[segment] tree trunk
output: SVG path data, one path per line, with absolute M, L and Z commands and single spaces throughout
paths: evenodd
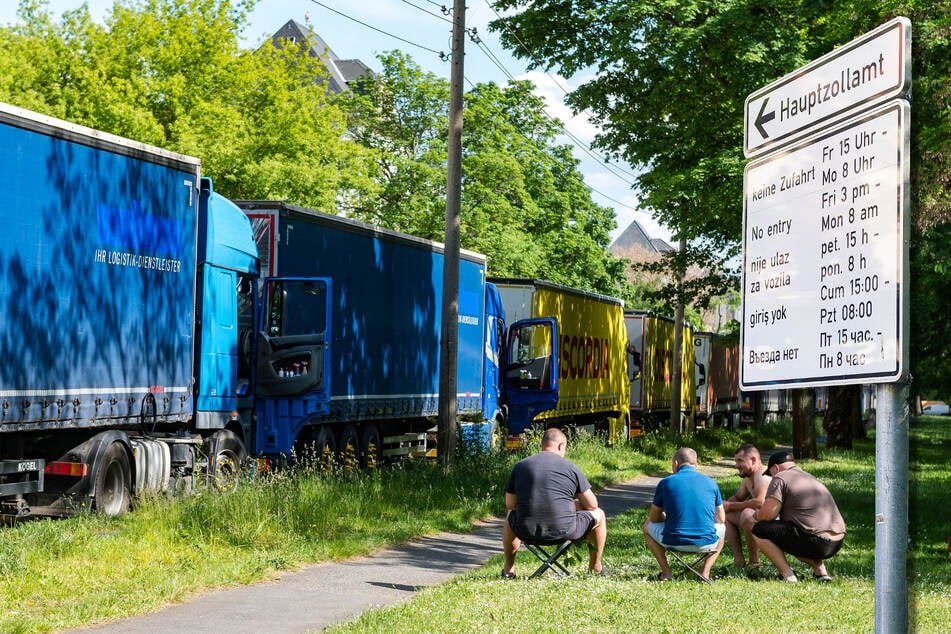
M 764 401 L 762 392 L 755 392 L 751 398 L 753 406 L 753 413 L 751 426 L 755 429 L 761 428 L 765 420 L 765 412 Z
M 799 388 L 792 391 L 793 405 L 793 453 L 796 459 L 814 459 L 818 457 L 816 442 L 814 391 L 809 388 Z
M 853 418 L 852 419 L 852 435 L 853 439 L 866 439 L 868 438 L 865 424 L 863 420 L 862 386 L 856 386 L 854 395 L 852 397 Z
M 677 282 L 677 291 L 675 308 L 674 327 L 673 356 L 671 360 L 671 403 L 669 428 L 672 433 L 679 433 L 683 431 L 681 423 L 681 411 L 683 384 L 682 378 L 683 374 L 683 365 L 684 339 L 683 335 L 684 323 L 684 301 L 681 295 L 682 276 Z M 680 240 L 680 252 L 681 256 L 685 253 L 686 247 L 685 239 Z
M 829 390 L 828 403 L 826 413 L 821 426 L 826 432 L 826 446 L 830 448 L 852 449 L 852 433 L 855 413 L 853 405 L 853 395 L 857 395 L 857 386 L 831 386 Z

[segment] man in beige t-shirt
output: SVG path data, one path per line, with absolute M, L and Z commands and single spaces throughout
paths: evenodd
M 831 494 L 826 487 L 813 476 L 805 472 L 794 463 L 792 455 L 779 451 L 770 456 L 766 472 L 772 476 L 763 504 L 757 512 L 757 521 L 751 528 L 761 552 L 776 566 L 785 581 L 793 582 L 797 579 L 784 554 L 789 553 L 810 566 L 815 579 L 821 582 L 831 582 L 824 561 L 835 555 L 841 547 L 846 533 L 846 526 Z

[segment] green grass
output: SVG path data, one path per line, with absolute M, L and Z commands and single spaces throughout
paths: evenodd
M 146 612 L 210 588 L 262 581 L 282 570 L 318 561 L 336 560 L 367 553 L 422 534 L 469 530 L 471 520 L 502 513 L 504 481 L 514 461 L 538 449 L 537 437 L 522 454 L 465 454 L 449 476 L 433 462 L 413 461 L 375 473 L 324 477 L 307 468 L 247 482 L 234 493 L 140 500 L 134 512 L 116 520 L 87 515 L 66 520 L 28 522 L 0 532 L 0 631 L 25 633 L 53 631 Z M 614 572 L 606 578 L 502 582 L 496 578 L 502 562 L 499 554 L 483 569 L 419 594 L 413 601 L 385 610 L 373 611 L 337 631 L 391 631 L 407 628 L 424 632 L 469 631 L 687 631 L 702 630 L 761 631 L 781 614 L 790 631 L 870 631 L 873 611 L 874 505 L 874 447 L 870 441 L 849 452 L 823 452 L 823 460 L 806 466 L 830 484 L 851 529 L 848 544 L 830 565 L 837 582 L 830 588 L 806 582 L 791 591 L 770 582 L 733 578 L 723 565 L 715 569 L 720 581 L 710 588 L 684 582 L 659 586 L 645 580 L 656 572 L 639 531 L 645 511 L 633 511 L 611 520 L 605 560 Z M 913 425 L 912 474 L 912 612 L 919 631 L 942 631 L 951 620 L 947 539 L 951 526 L 951 509 L 944 501 L 948 487 L 951 420 L 922 418 Z M 789 436 L 788 425 L 763 429 L 756 435 L 712 429 L 688 438 L 653 434 L 613 448 L 582 435 L 569 443 L 569 457 L 580 465 L 596 488 L 668 469 L 671 453 L 683 443 L 697 448 L 703 462 L 730 455 L 735 447 L 751 440 L 764 449 Z M 726 495 L 736 490 L 737 477 L 720 482 Z
M 574 578 L 498 580 L 502 556 L 497 556 L 483 568 L 444 585 L 425 590 L 409 602 L 369 612 L 351 622 L 328 629 L 332 632 L 622 632 L 688 632 L 711 631 L 748 632 L 871 632 L 874 628 L 874 523 L 875 489 L 874 440 L 858 442 L 852 452 L 822 450 L 822 460 L 803 462 L 803 466 L 823 480 L 834 494 L 850 529 L 845 547 L 827 564 L 836 581 L 829 586 L 812 582 L 809 568 L 798 562 L 793 563 L 801 581 L 795 587 L 779 582 L 771 565 L 750 579 L 732 568 L 730 556 L 725 552 L 714 569 L 715 585 L 708 586 L 684 580 L 663 585 L 648 580 L 658 571 L 639 529 L 647 514 L 642 508 L 611 519 L 605 561 L 612 571 L 605 577 L 585 576 L 583 558 L 577 557 Z M 951 557 L 946 550 L 951 528 L 951 507 L 946 503 L 951 469 L 951 419 L 923 417 L 913 423 L 910 457 L 909 608 L 912 632 L 945 632 L 951 622 Z M 740 481 L 736 476 L 719 480 L 725 496 L 732 494 Z M 644 441 L 666 445 L 669 440 L 657 438 Z M 524 566 L 532 565 L 525 554 L 518 555 Z

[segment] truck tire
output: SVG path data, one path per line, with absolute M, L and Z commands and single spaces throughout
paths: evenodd
M 97 463 L 98 467 L 94 475 L 92 493 L 94 510 L 108 517 L 120 516 L 128 511 L 131 498 L 131 468 L 128 454 L 121 442 L 112 442 L 106 448 Z
M 336 445 L 334 436 L 331 428 L 327 425 L 321 425 L 315 433 L 313 447 L 318 470 L 322 473 L 326 474 L 331 472 L 335 458 L 336 452 Z
M 378 427 L 374 424 L 370 423 L 363 426 L 360 435 L 360 465 L 363 470 L 368 471 L 374 471 L 380 466 L 382 452 L 380 433 Z
M 340 463 L 343 471 L 349 473 L 357 471 L 360 467 L 359 460 L 360 448 L 356 428 L 351 424 L 346 424 L 340 431 L 336 440 L 336 444 Z
M 219 430 L 209 438 L 208 461 L 208 479 L 209 485 L 218 490 L 225 491 L 233 490 L 237 488 L 243 466 L 247 458 L 247 452 L 240 438 L 230 430 Z

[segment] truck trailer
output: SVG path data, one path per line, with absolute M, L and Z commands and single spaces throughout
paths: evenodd
M 628 422 L 628 401 L 630 394 L 622 300 L 541 280 L 490 278 L 497 288 L 508 320 L 547 319 L 556 327 L 553 339 L 557 369 L 553 371 L 558 382 L 556 398 L 549 409 L 538 411 L 531 417 L 523 417 L 514 412 L 509 412 L 507 446 L 515 447 L 523 445 L 522 433 L 534 423 L 545 426 L 592 427 L 596 433 L 604 433 L 610 442 L 625 438 Z M 518 367 L 517 343 L 510 336 L 509 367 Z M 512 390 L 508 389 L 505 396 L 509 401 L 513 400 Z
M 264 321 L 255 326 L 257 385 L 254 395 L 254 416 L 243 415 L 243 425 L 253 454 L 276 458 L 309 448 L 342 454 L 343 461 L 357 460 L 366 467 L 385 457 L 431 452 L 427 443 L 438 409 L 444 245 L 347 219 L 276 201 L 235 201 L 251 221 L 262 262 L 260 287 Z M 460 255 L 458 323 L 457 411 L 466 433 L 487 443 L 503 416 L 500 395 L 499 358 L 504 339 L 505 319 L 496 289 L 485 281 L 485 256 L 463 250 Z
M 664 427 L 670 419 L 672 400 L 672 376 L 675 336 L 674 320 L 646 311 L 634 311 L 623 314 L 629 346 L 628 351 L 631 366 L 630 401 L 630 435 L 635 436 L 645 431 L 653 431 Z M 695 356 L 692 329 L 689 325 L 684 325 L 683 330 L 681 357 L 681 400 L 680 409 L 682 419 L 694 416 L 696 394 L 695 377 Z
M 128 509 L 133 490 L 189 489 L 197 473 L 209 474 L 217 483 L 234 477 L 244 454 L 243 444 L 228 427 L 237 404 L 235 329 L 238 280 L 257 273 L 256 251 L 247 219 L 236 206 L 214 193 L 210 181 L 200 177 L 198 160 L 0 103 L 0 216 L 6 234 L 0 244 L 0 507 L 0 515 L 15 518 L 36 514 L 61 515 L 91 508 L 112 516 Z

